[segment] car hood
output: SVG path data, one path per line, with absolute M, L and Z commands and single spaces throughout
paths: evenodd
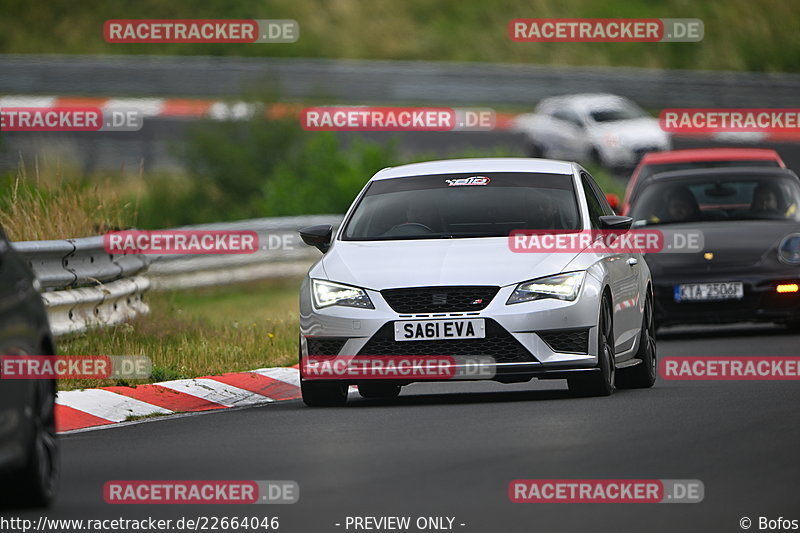
M 731 221 L 684 224 L 674 224 L 648 227 L 648 229 L 668 228 L 675 231 L 684 230 L 701 230 L 704 240 L 703 251 L 696 253 L 667 253 L 647 254 L 646 259 L 655 279 L 663 275 L 671 277 L 685 273 L 716 272 L 740 272 L 745 273 L 755 268 L 786 269 L 787 267 L 778 261 L 777 248 L 783 238 L 791 233 L 800 232 L 800 223 L 789 221 L 751 220 L 749 221 Z M 712 253 L 714 258 L 708 259 L 704 258 L 705 253 Z
M 481 285 L 504 286 L 561 272 L 577 254 L 571 253 L 517 253 L 510 251 L 506 237 L 480 238 L 392 241 L 377 242 L 338 241 L 324 257 L 322 263 L 329 280 L 376 290 L 398 287 L 450 285 Z

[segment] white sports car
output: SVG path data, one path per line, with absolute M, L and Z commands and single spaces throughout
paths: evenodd
M 646 152 L 671 150 L 671 139 L 669 134 L 661 130 L 658 120 L 650 116 L 634 103 L 626 98 L 609 94 L 577 94 L 543 99 L 539 104 L 534 113 L 521 115 L 516 120 L 516 129 L 528 137 L 528 149 L 531 156 L 597 162 L 609 168 L 633 168 Z
M 600 252 L 588 249 L 519 254 L 510 244 L 510 233 L 519 230 L 544 230 L 557 233 L 609 229 L 627 232 L 632 219 L 614 215 L 595 181 L 583 167 L 573 162 L 518 158 L 490 158 L 435 161 L 384 169 L 372 177 L 352 204 L 334 237 L 331 225 L 315 226 L 301 230 L 302 239 L 325 253 L 309 270 L 300 290 L 300 353 L 302 396 L 307 405 L 344 405 L 350 385 L 357 385 L 362 396 L 393 398 L 404 384 L 431 379 L 447 379 L 446 375 L 399 374 L 346 372 L 321 374 L 319 361 L 353 361 L 364 357 L 393 363 L 408 357 L 419 366 L 429 358 L 473 358 L 471 364 L 486 367 L 489 373 L 456 373 L 450 377 L 493 379 L 500 382 L 520 382 L 532 379 L 567 379 L 570 391 L 579 396 L 610 395 L 616 387 L 651 387 L 656 379 L 656 356 L 650 273 L 640 254 Z

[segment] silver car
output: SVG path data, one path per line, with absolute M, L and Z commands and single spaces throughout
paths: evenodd
M 470 364 L 486 366 L 487 373 L 451 373 L 452 378 L 476 376 L 506 383 L 543 379 L 564 379 L 575 396 L 605 396 L 619 388 L 651 388 L 656 378 L 656 351 L 650 271 L 640 254 L 591 249 L 541 251 L 521 254 L 511 246 L 512 236 L 520 230 L 543 230 L 557 234 L 608 229 L 624 232 L 630 228 L 631 218 L 615 216 L 593 178 L 580 165 L 571 162 L 520 158 L 489 158 L 435 161 L 382 169 L 369 180 L 346 214 L 334 237 L 331 225 L 309 227 L 300 231 L 304 243 L 318 247 L 325 255 L 311 267 L 300 289 L 300 356 L 302 395 L 306 404 L 314 406 L 344 405 L 350 385 L 357 385 L 360 395 L 371 398 L 397 397 L 402 386 L 422 379 L 419 374 L 311 373 L 308 362 L 364 358 L 412 358 L 417 362 L 439 357 L 472 358 Z

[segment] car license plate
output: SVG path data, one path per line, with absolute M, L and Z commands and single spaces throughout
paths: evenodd
M 742 282 L 716 282 L 714 283 L 704 283 L 682 284 L 676 285 L 674 289 L 674 298 L 676 302 L 689 301 L 739 300 L 743 298 L 744 294 Z
M 447 340 L 460 339 L 476 339 L 485 338 L 485 324 L 484 319 L 455 319 L 453 320 L 409 321 L 398 321 L 394 322 L 395 341 Z

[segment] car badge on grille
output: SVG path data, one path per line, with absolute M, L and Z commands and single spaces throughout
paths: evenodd
M 474 299 L 471 303 L 470 301 L 470 305 L 479 305 L 483 303 L 483 298 L 479 298 L 475 300 Z
M 435 305 L 446 305 L 447 303 L 447 294 L 445 293 L 434 293 L 436 294 L 432 294 L 432 304 Z
M 710 252 L 705 252 L 703 256 L 705 260 L 709 260 L 709 261 L 714 259 L 714 253 Z

